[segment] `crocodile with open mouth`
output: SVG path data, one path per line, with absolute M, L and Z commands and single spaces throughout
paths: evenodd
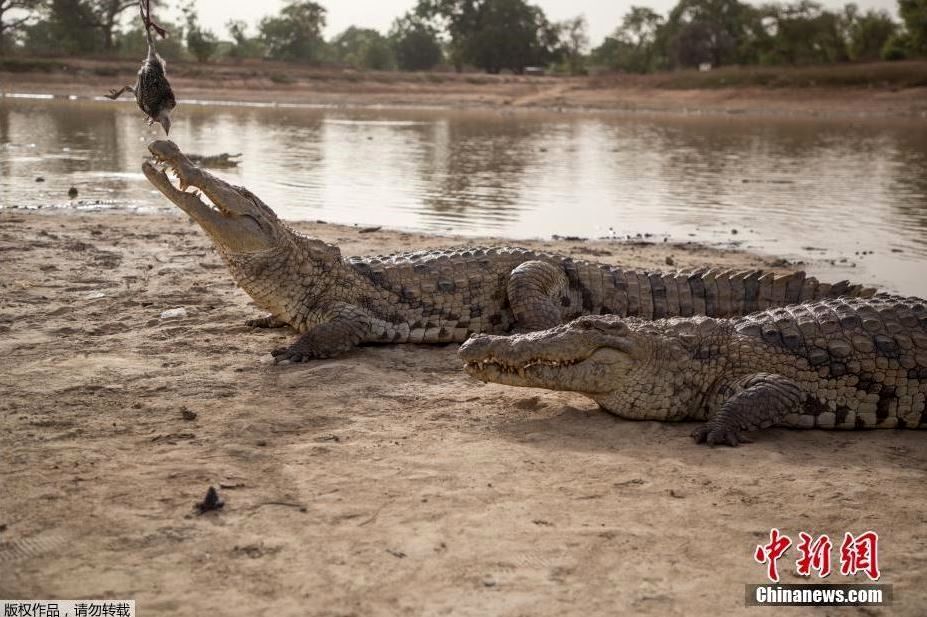
M 277 360 L 301 361 L 335 356 L 363 343 L 462 343 L 472 334 L 546 329 L 584 314 L 612 313 L 649 319 L 702 314 L 717 316 L 738 315 L 769 307 L 836 296 L 870 296 L 875 290 L 847 283 L 824 284 L 799 272 L 779 276 L 759 271 L 644 272 L 577 260 L 567 257 L 511 247 L 439 249 L 366 257 L 343 257 L 338 247 L 300 234 L 281 221 L 268 206 L 246 188 L 235 186 L 194 165 L 172 141 L 161 140 L 148 145 L 154 160 L 143 163 L 143 172 L 150 182 L 208 233 L 238 284 L 270 315 L 248 322 L 258 327 L 290 326 L 301 334 L 292 345 L 271 352 Z M 165 170 L 172 169 L 178 180 L 177 188 Z
M 476 335 L 458 350 L 469 374 L 484 382 L 578 392 L 596 401 L 604 409 L 626 419 L 671 421 L 694 420 L 706 422 L 692 434 L 698 442 L 733 445 L 750 440 L 745 433 L 777 424 L 801 428 L 927 428 L 927 302 L 914 298 L 901 298 L 881 294 L 871 298 L 842 298 L 769 309 L 739 318 L 690 317 L 650 321 L 614 316 L 586 316 L 551 329 L 514 336 Z

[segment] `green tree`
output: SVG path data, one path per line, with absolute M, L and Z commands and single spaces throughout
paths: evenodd
M 585 54 L 589 44 L 589 38 L 587 32 L 587 23 L 585 17 L 581 15 L 558 23 L 561 40 L 560 46 L 563 52 L 569 73 L 573 75 L 586 74 Z
M 232 58 L 258 58 L 262 56 L 264 51 L 260 40 L 247 36 L 247 23 L 241 20 L 231 20 L 227 22 L 226 27 L 233 41 L 232 45 L 228 52 L 228 56 Z
M 870 10 L 862 15 L 858 15 L 855 10 L 846 10 L 849 21 L 848 25 L 849 51 L 850 58 L 854 60 L 876 60 L 880 58 L 883 50 L 889 40 L 897 32 L 898 26 L 885 11 L 876 11 Z
M 465 57 L 478 67 L 492 73 L 498 73 L 503 69 L 508 69 L 521 74 L 526 66 L 546 63 L 553 58 L 554 47 L 559 37 L 548 22 L 540 9 L 521 0 L 487 0 L 481 8 L 478 29 L 468 37 L 465 46 Z
M 661 31 L 661 42 L 672 64 L 678 66 L 695 66 L 706 62 L 716 66 L 740 62 L 741 51 L 748 41 L 750 19 L 752 15 L 751 8 L 737 0 L 681 0 L 669 14 L 665 29 Z
M 200 63 L 206 62 L 213 56 L 218 46 L 218 42 L 217 38 L 211 31 L 205 30 L 199 24 L 195 3 L 191 1 L 183 7 L 182 11 L 184 16 L 186 26 L 185 31 L 187 48 Z
M 765 21 L 773 32 L 772 48 L 762 61 L 773 64 L 790 64 L 794 65 L 831 63 L 849 60 L 845 23 L 846 19 L 832 12 L 824 10 L 820 4 L 811 0 L 801 0 L 791 4 L 777 4 L 764 7 Z M 848 14 L 852 15 L 852 9 Z
M 116 39 L 119 34 L 119 26 L 126 11 L 132 9 L 137 20 L 139 4 L 138 0 L 42 0 L 34 4 L 42 7 L 41 14 L 42 18 L 30 31 L 27 36 L 27 44 L 34 53 L 113 53 L 117 47 Z M 161 3 L 156 0 L 152 0 L 153 6 Z M 56 40 L 60 42 L 56 50 Z
M 363 60 L 363 66 L 370 70 L 391 70 L 395 69 L 396 64 L 392 46 L 387 38 L 381 35 L 371 42 L 364 51 Z
M 112 51 L 115 47 L 115 38 L 122 15 L 129 9 L 134 9 L 138 11 L 139 4 L 138 0 L 89 0 L 89 8 L 95 18 L 95 25 L 102 37 L 102 46 L 104 51 Z
M 910 52 L 910 40 L 906 32 L 896 32 L 886 43 L 881 51 L 881 59 L 888 61 L 894 61 L 906 59 Z
M 374 29 L 368 29 L 351 26 L 332 40 L 330 44 L 330 49 L 338 62 L 348 64 L 357 69 L 380 70 L 390 70 L 394 65 L 393 51 L 389 41 Z
M 663 17 L 647 7 L 632 6 L 623 18 L 620 26 L 598 47 L 591 52 L 595 63 L 614 69 L 635 73 L 646 73 L 658 68 L 662 55 L 658 45 L 660 33 L 665 24 Z
M 558 29 L 549 22 L 541 9 L 522 0 L 420 0 L 415 11 L 422 18 L 436 20 L 447 32 L 450 38 L 450 58 L 459 71 L 466 62 L 492 73 L 497 73 L 506 68 L 520 74 L 528 65 L 544 65 L 556 59 L 560 50 Z
M 415 10 L 416 16 L 421 19 L 431 21 L 437 24 L 439 29 L 447 33 L 449 38 L 448 51 L 449 58 L 459 73 L 466 61 L 466 49 L 467 39 L 479 28 L 479 12 L 481 5 L 487 0 L 418 0 Z
M 317 62 L 324 48 L 324 42 L 321 32 L 325 24 L 325 8 L 314 2 L 306 0 L 291 0 L 282 10 L 278 17 L 265 17 L 259 24 L 260 37 L 269 57 L 281 60 L 290 60 L 302 62 Z
M 96 53 L 102 50 L 102 41 L 96 28 L 97 20 L 90 5 L 80 0 L 49 0 L 42 10 L 41 19 L 25 29 L 24 47 L 30 53 L 38 55 L 76 55 Z
M 433 26 L 425 22 L 412 13 L 408 13 L 394 21 L 388 36 L 391 43 L 396 63 L 401 70 L 412 71 L 422 71 L 432 69 L 441 62 L 443 54 L 437 31 Z
M 117 33 L 115 37 L 115 52 L 121 57 L 137 60 L 144 57 L 147 52 L 147 38 L 140 20 L 135 20 L 129 29 Z M 185 50 L 183 46 L 183 26 L 159 19 L 156 22 L 172 34 L 168 38 L 157 41 L 157 52 L 165 59 L 169 61 L 182 59 L 185 55 Z
M 927 0 L 898 0 L 898 9 L 905 27 L 905 34 L 904 43 L 912 55 L 927 55 Z
M 21 32 L 25 26 L 37 17 L 42 0 L 0 0 L 0 56 L 6 49 L 12 45 L 14 36 Z

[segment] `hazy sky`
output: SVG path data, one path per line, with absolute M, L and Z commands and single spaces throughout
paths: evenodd
M 587 17 L 589 35 L 593 46 L 598 45 L 605 36 L 611 33 L 632 4 L 647 6 L 665 15 L 675 4 L 677 0 L 630 0 L 623 2 L 612 0 L 534 0 L 534 4 L 541 5 L 549 19 L 557 21 L 583 14 Z M 327 27 L 325 33 L 327 39 L 352 25 L 374 28 L 384 32 L 388 29 L 393 19 L 416 5 L 415 0 L 315 0 L 327 8 Z M 243 19 L 253 26 L 263 16 L 275 13 L 285 4 L 283 0 L 265 0 L 258 2 L 219 0 L 196 0 L 201 23 L 222 37 L 227 38 L 225 23 L 231 19 Z M 857 4 L 864 10 L 871 8 L 887 10 L 897 18 L 896 0 L 858 0 Z M 846 2 L 842 0 L 820 0 L 829 9 L 841 8 Z

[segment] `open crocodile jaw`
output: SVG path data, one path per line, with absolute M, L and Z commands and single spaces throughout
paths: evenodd
M 172 141 L 158 140 L 148 145 L 153 159 L 143 163 L 142 170 L 148 180 L 171 201 L 191 217 L 209 234 L 220 249 L 227 253 L 252 253 L 265 251 L 276 246 L 276 219 L 271 210 L 244 189 L 235 186 L 199 168 L 188 159 Z M 176 175 L 179 189 L 172 181 L 166 172 L 168 168 Z
M 141 169 L 148 180 L 169 199 L 203 226 L 220 224 L 221 216 L 221 204 L 216 204 L 216 210 L 202 200 L 200 192 L 203 179 L 202 172 L 185 157 L 171 141 L 155 141 L 148 147 L 154 159 L 144 161 Z M 167 173 L 168 168 L 177 176 L 179 188 L 175 187 Z M 194 191 L 188 191 L 192 186 Z

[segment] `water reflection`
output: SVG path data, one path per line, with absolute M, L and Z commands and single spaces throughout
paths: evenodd
M 431 227 L 477 230 L 488 225 L 512 224 L 518 221 L 521 208 L 520 197 L 525 175 L 537 164 L 536 127 L 522 123 L 514 118 L 496 115 L 454 121 L 445 119 L 435 122 L 429 134 L 421 136 L 419 166 L 420 190 L 426 210 L 422 213 Z
M 898 220 L 906 222 L 917 229 L 927 230 L 927 149 L 924 145 L 924 134 L 915 134 L 895 145 L 887 163 L 892 169 L 889 192 L 899 197 L 891 202 Z M 927 233 L 914 234 L 912 241 L 922 247 L 927 246 Z
M 204 154 L 243 153 L 239 168 L 219 172 L 231 181 L 248 186 L 286 217 L 513 237 L 561 235 L 601 236 L 610 234 L 665 233 L 678 240 L 741 241 L 754 248 L 799 259 L 824 255 L 835 261 L 833 268 L 814 263 L 819 274 L 852 278 L 927 296 L 927 126 L 923 123 L 889 123 L 824 120 L 763 120 L 755 118 L 656 117 L 478 111 L 313 109 L 184 105 L 171 137 L 187 151 Z M 68 187 L 77 186 L 82 198 L 138 206 L 165 206 L 167 202 L 146 183 L 138 168 L 148 141 L 158 136 L 131 104 L 0 99 L 0 206 L 66 204 Z

